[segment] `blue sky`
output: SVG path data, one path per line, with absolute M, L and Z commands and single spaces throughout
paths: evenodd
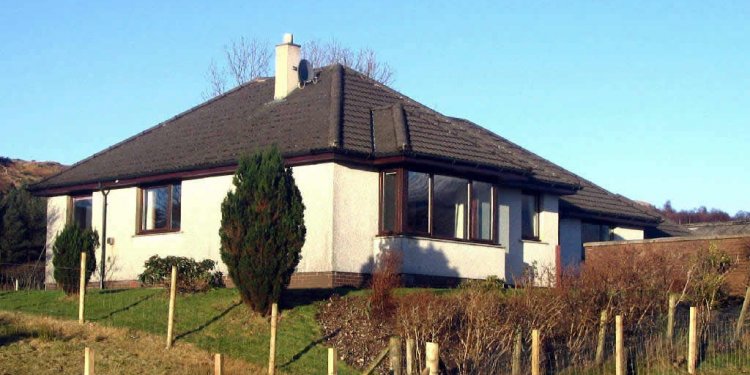
M 750 1 L 735 2 L 568 2 L 502 1 L 480 2 L 333 2 L 150 2 L 142 1 L 56 2 L 29 1 L 0 3 L 0 155 L 23 159 L 50 160 L 71 164 L 201 102 L 201 93 L 207 88 L 206 69 L 211 60 L 220 60 L 223 46 L 240 35 L 277 43 L 284 32 L 294 32 L 296 41 L 335 38 L 349 47 L 371 47 L 396 70 L 394 88 L 445 114 L 468 118 L 614 192 L 660 205 L 669 198 L 678 209 L 704 205 L 729 211 L 750 210 L 750 154 Z

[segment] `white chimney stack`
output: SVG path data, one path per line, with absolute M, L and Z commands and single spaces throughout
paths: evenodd
M 297 70 L 300 60 L 300 46 L 293 43 L 293 35 L 289 33 L 284 34 L 282 43 L 276 46 L 275 51 L 275 86 L 274 99 L 277 100 L 283 99 L 298 86 Z

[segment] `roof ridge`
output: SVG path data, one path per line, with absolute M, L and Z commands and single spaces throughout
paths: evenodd
M 395 138 L 397 143 L 397 147 L 403 151 L 411 150 L 411 144 L 409 136 L 409 132 L 407 126 L 407 122 L 405 117 L 403 103 L 399 101 L 395 103 L 391 106 L 392 108 L 393 122 L 395 134 Z
M 381 83 L 378 81 L 357 70 L 347 66 L 343 66 L 346 71 L 351 73 L 378 88 L 382 89 L 388 93 L 398 98 L 401 102 L 409 105 L 415 108 L 419 112 L 437 117 L 438 121 L 437 126 L 440 126 L 440 121 L 447 123 L 448 125 L 453 124 L 452 117 L 444 114 L 412 98 L 389 86 Z M 476 140 L 458 132 L 455 136 L 459 137 L 464 141 L 468 143 L 477 144 Z M 517 165 L 517 163 L 511 163 L 516 165 L 512 170 L 520 171 L 528 169 L 526 167 Z
M 329 146 L 335 148 L 340 148 L 342 144 L 343 112 L 344 92 L 344 70 L 342 64 L 335 64 L 320 69 L 321 71 L 327 69 L 332 66 L 334 71 L 331 79 L 330 90 L 329 130 L 328 139 Z

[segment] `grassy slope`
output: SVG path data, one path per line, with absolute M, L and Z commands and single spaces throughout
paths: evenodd
M 263 366 L 268 362 L 269 322 L 248 312 L 246 308 L 239 304 L 239 297 L 235 289 L 220 289 L 208 293 L 179 296 L 176 303 L 175 334 L 178 342 L 190 342 L 206 350 L 223 353 L 228 356 L 245 360 Z M 159 289 L 134 289 L 119 291 L 90 291 L 87 296 L 86 313 L 87 320 L 99 325 L 132 328 L 164 336 L 166 331 L 166 322 L 168 299 L 166 293 Z M 326 369 L 326 352 L 315 317 L 318 305 L 301 300 L 296 301 L 298 306 L 283 311 L 279 325 L 277 352 L 277 368 L 288 374 L 324 373 Z M 68 319 L 77 319 L 77 299 L 65 297 L 60 291 L 25 291 L 16 293 L 7 291 L 0 295 L 0 310 L 16 311 L 53 316 Z M 355 372 L 341 363 L 340 371 L 343 375 Z
M 181 342 L 168 351 L 164 350 L 164 337 L 145 333 L 131 329 L 104 327 L 97 325 L 81 326 L 75 321 L 36 316 L 20 313 L 0 312 L 0 373 L 9 375 L 14 374 L 66 375 L 81 374 L 83 367 L 83 349 L 87 346 L 94 350 L 95 368 L 98 373 L 117 375 L 144 374 L 210 374 L 213 365 L 211 353 L 197 348 L 192 344 Z M 224 363 L 226 374 L 260 374 L 265 372 L 262 367 L 234 359 Z

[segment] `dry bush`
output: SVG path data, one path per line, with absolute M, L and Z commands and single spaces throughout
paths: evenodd
M 422 293 L 401 297 L 397 316 L 397 332 L 403 337 L 416 339 L 418 349 L 427 341 L 437 341 L 441 346 L 441 357 L 452 371 L 463 374 L 504 372 L 510 360 L 515 332 L 522 331 L 526 347 L 530 342 L 530 330 L 540 329 L 546 354 L 564 366 L 574 363 L 586 363 L 593 361 L 601 311 L 607 311 L 609 317 L 623 315 L 626 332 L 643 332 L 656 327 L 658 318 L 665 313 L 668 294 L 685 287 L 687 267 L 676 261 L 674 254 L 643 254 L 632 249 L 611 260 L 586 265 L 574 272 L 565 272 L 555 288 L 536 287 L 531 281 L 517 285 L 517 291 L 504 292 L 499 288 L 487 288 L 488 283 L 470 283 L 450 295 L 444 296 Z
M 20 288 L 37 289 L 43 288 L 45 275 L 45 263 L 33 262 L 26 263 L 17 265 L 0 265 L 0 289 L 13 289 L 15 286 L 15 280 L 18 280 Z
M 711 312 L 728 298 L 729 294 L 727 290 L 727 277 L 737 263 L 725 252 L 717 247 L 716 243 L 712 242 L 708 248 L 699 250 L 692 259 L 688 274 L 688 279 L 685 285 L 684 293 L 686 298 L 695 306 L 700 306 L 699 312 L 701 327 L 706 328 L 711 318 Z
M 422 350 L 427 342 L 438 342 L 443 348 L 442 353 L 453 353 L 450 347 L 455 341 L 453 337 L 455 322 L 461 308 L 458 299 L 447 296 L 439 296 L 429 292 L 418 292 L 400 298 L 396 315 L 396 331 L 401 337 L 414 339 L 416 343 L 416 351 L 417 367 L 421 370 L 424 366 L 424 358 L 425 354 Z
M 396 307 L 396 303 L 393 297 L 393 289 L 397 288 L 400 284 L 400 276 L 402 261 L 402 255 L 399 251 L 393 250 L 385 250 L 378 257 L 375 269 L 372 276 L 371 285 L 371 294 L 369 299 L 370 309 L 373 315 L 377 318 L 389 317 Z

